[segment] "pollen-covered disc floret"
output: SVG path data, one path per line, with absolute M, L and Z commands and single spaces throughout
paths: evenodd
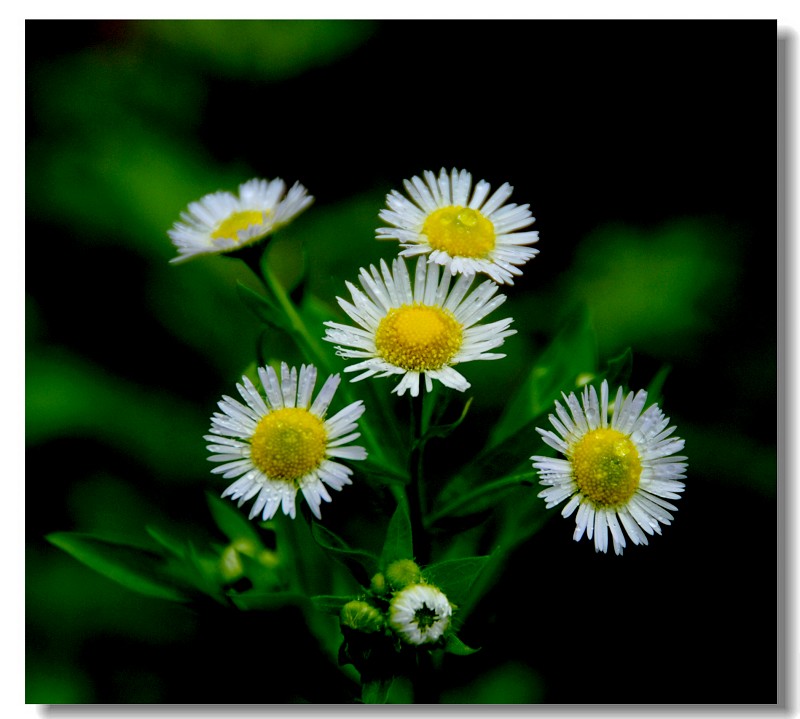
M 413 584 L 396 593 L 391 600 L 389 610 L 389 623 L 393 630 L 406 642 L 413 645 L 420 645 L 434 642 L 440 639 L 449 626 L 453 610 L 445 594 L 434 586 L 423 584 Z
M 256 242 L 285 225 L 312 203 L 313 198 L 301 184 L 295 183 L 287 192 L 285 182 L 279 178 L 274 180 L 252 179 L 240 185 L 238 195 L 223 191 L 208 194 L 198 201 L 190 203 L 186 211 L 181 213 L 181 221 L 175 223 L 167 233 L 180 254 L 170 262 L 182 262 L 198 255 L 229 252 Z
M 469 172 L 455 169 L 448 173 L 442 168 L 438 178 L 430 170 L 423 173 L 424 180 L 416 176 L 404 182 L 410 200 L 394 189 L 386 197 L 388 208 L 379 213 L 380 218 L 393 226 L 377 228 L 377 239 L 397 239 L 402 244 L 401 256 L 427 255 L 430 262 L 445 266 L 451 274 L 485 273 L 494 281 L 503 284 L 513 284 L 513 276 L 522 274 L 519 267 L 537 254 L 538 250 L 527 246 L 538 241 L 538 231 L 518 232 L 535 221 L 526 205 L 504 204 L 514 189 L 506 182 L 489 197 L 490 184 L 482 180 L 476 184 L 470 196 L 473 181 Z
M 465 391 L 471 385 L 453 366 L 467 361 L 500 359 L 506 355 L 487 352 L 503 344 L 505 338 L 516 332 L 510 329 L 511 318 L 483 325 L 476 324 L 505 301 L 505 295 L 496 295 L 498 286 L 487 279 L 468 295 L 474 276 L 461 276 L 451 285 L 451 273 L 441 272 L 438 265 L 427 263 L 423 256 L 417 260 L 413 287 L 404 258 L 397 257 L 393 262 L 391 271 L 385 262 L 381 261 L 379 270 L 374 266 L 360 271 L 361 290 L 348 282 L 352 303 L 337 297 L 339 304 L 359 327 L 354 327 L 334 322 L 326 322 L 325 340 L 336 343 L 337 354 L 345 358 L 362 360 L 346 368 L 345 372 L 361 372 L 352 382 L 372 376 L 402 375 L 402 379 L 393 391 L 402 396 L 408 389 L 413 397 L 419 394 L 421 376 L 425 379 L 426 390 L 431 391 L 434 378 L 449 388 Z
M 211 461 L 223 463 L 211 470 L 227 479 L 238 477 L 221 495 L 238 501 L 239 506 L 255 497 L 249 517 L 260 516 L 265 520 L 270 519 L 280 507 L 285 515 L 296 517 L 295 498 L 300 489 L 314 515 L 319 519 L 321 501 L 331 502 L 326 486 L 338 491 L 351 482 L 352 470 L 336 460 L 364 460 L 366 456 L 365 448 L 348 444 L 360 436 L 356 422 L 365 411 L 361 400 L 350 404 L 332 417 L 326 419 L 326 413 L 340 381 L 340 375 L 330 375 L 312 403 L 312 395 L 317 376 L 316 367 L 303 365 L 299 371 L 282 362 L 280 377 L 272 367 L 258 367 L 258 375 L 267 397 L 262 396 L 246 375 L 236 387 L 244 403 L 224 395 L 218 405 L 221 411 L 212 416 L 210 434 L 206 436 Z
M 609 531 L 616 554 L 621 554 L 626 545 L 625 532 L 634 544 L 648 544 L 647 535 L 661 534 L 660 524 L 669 525 L 677 508 L 669 500 L 677 500 L 683 492 L 687 457 L 674 455 L 683 449 L 685 441 L 672 435 L 676 429 L 655 403 L 643 412 L 647 396 L 644 390 L 623 397 L 622 387 L 618 389 L 613 406 L 609 407 L 608 384 L 603 380 L 599 400 L 594 386 L 584 387 L 581 404 L 573 393 L 564 396 L 569 412 L 557 400 L 555 404 L 556 416 L 550 414 L 549 419 L 557 433 L 537 428 L 545 443 L 562 453 L 566 458 L 531 457 L 545 489 L 540 494 L 549 509 L 569 498 L 561 513 L 566 518 L 577 510 L 574 538 L 577 542 L 584 534 L 594 541 L 596 551 L 607 552 Z

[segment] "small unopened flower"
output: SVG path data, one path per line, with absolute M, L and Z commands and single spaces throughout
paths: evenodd
M 537 231 L 518 232 L 535 221 L 527 205 L 503 204 L 510 196 L 513 188 L 506 182 L 489 198 L 490 185 L 482 180 L 476 184 L 470 198 L 472 179 L 467 171 L 453 169 L 449 175 L 443 167 L 438 178 L 430 170 L 423 173 L 424 180 L 416 176 L 403 182 L 411 201 L 393 189 L 386 197 L 388 208 L 379 213 L 380 218 L 393 226 L 377 228 L 377 239 L 398 239 L 402 246 L 401 256 L 428 255 L 430 261 L 444 266 L 453 274 L 484 273 L 500 284 L 513 284 L 513 276 L 523 274 L 519 268 L 539 252 L 527 246 L 539 240 Z
M 476 324 L 505 301 L 505 295 L 495 295 L 499 287 L 488 279 L 468 295 L 473 277 L 461 275 L 450 288 L 451 275 L 445 271 L 439 279 L 439 265 L 426 263 L 423 257 L 417 260 L 413 287 L 404 258 L 397 257 L 393 262 L 391 273 L 385 262 L 381 261 L 379 271 L 374 265 L 360 271 L 361 291 L 350 283 L 345 283 L 352 297 L 352 303 L 337 297 L 338 304 L 360 327 L 353 327 L 329 321 L 324 339 L 337 344 L 337 354 L 344 358 L 362 360 L 345 368 L 345 372 L 361 372 L 352 382 L 373 376 L 403 375 L 393 391 L 402 396 L 408 389 L 413 397 L 419 394 L 420 378 L 424 377 L 426 390 L 431 392 L 434 378 L 449 388 L 464 392 L 471 385 L 453 366 L 475 360 L 493 360 L 506 356 L 487 351 L 503 345 L 505 338 L 517 332 L 508 328 L 513 320 L 509 318 L 484 325 Z
M 421 572 L 419 567 L 413 560 L 407 559 L 402 559 L 391 563 L 386 569 L 385 574 L 386 580 L 392 588 L 396 590 L 401 589 L 411 584 L 415 584 L 419 582 L 421 578 Z
M 550 415 L 549 419 L 557 433 L 537 428 L 545 443 L 562 453 L 566 458 L 531 457 L 545 489 L 537 496 L 544 498 L 548 509 L 569 498 L 561 513 L 566 518 L 577 510 L 574 540 L 579 541 L 585 533 L 589 540 L 594 539 L 595 551 L 607 552 L 609 530 L 616 554 L 622 554 L 626 541 L 622 528 L 634 544 L 648 544 L 647 535 L 661 534 L 660 524 L 669 525 L 674 517 L 670 512 L 677 509 L 669 500 L 677 500 L 683 492 L 687 457 L 674 455 L 684 448 L 684 440 L 673 436 L 675 428 L 655 403 L 643 412 L 648 394 L 644 390 L 624 396 L 622 388 L 618 389 L 613 405 L 609 407 L 608 383 L 602 381 L 599 399 L 593 386 L 583 387 L 582 407 L 574 393 L 564 396 L 569 412 L 558 402 L 554 403 L 557 416 Z
M 413 645 L 420 645 L 437 641 L 448 628 L 453 609 L 445 594 L 434 586 L 422 584 L 413 584 L 396 593 L 390 602 L 389 615 L 389 622 L 394 631 L 406 642 Z
M 190 203 L 186 211 L 181 212 L 181 221 L 176 222 L 167 233 L 180 254 L 170 262 L 181 262 L 199 255 L 225 253 L 257 242 L 288 223 L 311 204 L 314 199 L 301 184 L 295 183 L 286 193 L 286 184 L 279 178 L 274 180 L 252 179 L 240 185 L 238 196 L 224 190 L 206 195 L 198 201 Z
M 364 601 L 360 600 L 354 600 L 345 604 L 340 611 L 340 619 L 343 625 L 365 633 L 372 633 L 382 630 L 385 624 L 383 615 L 378 609 Z
M 385 574 L 378 572 L 371 578 L 370 587 L 371 591 L 376 594 L 379 595 L 386 593 L 389 589 L 387 584 Z
M 363 460 L 367 457 L 365 448 L 348 444 L 360 436 L 356 422 L 365 410 L 360 400 L 349 405 L 329 419 L 324 418 L 340 381 L 340 375 L 330 375 L 312 403 L 312 395 L 317 375 L 316 367 L 303 365 L 299 372 L 282 362 L 280 380 L 273 367 L 260 367 L 257 372 L 267 396 L 263 398 L 246 375 L 236 387 L 245 404 L 226 396 L 218 403 L 220 410 L 211 417 L 211 433 L 204 438 L 209 441 L 210 461 L 223 463 L 211 470 L 225 478 L 240 477 L 221 494 L 237 501 L 239 506 L 255 498 L 249 515 L 251 519 L 260 514 L 264 520 L 270 519 L 280 507 L 284 514 L 295 517 L 295 496 L 300 489 L 314 515 L 320 519 L 320 503 L 332 501 L 326 486 L 338 491 L 351 482 L 352 470 L 336 460 Z

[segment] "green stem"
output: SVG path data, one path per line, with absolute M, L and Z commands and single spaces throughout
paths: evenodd
M 326 372 L 334 373 L 335 369 L 331 365 L 327 349 L 320 344 L 309 331 L 305 322 L 286 291 L 269 267 L 265 266 L 263 270 L 263 275 L 266 285 L 290 320 L 292 327 L 298 338 L 303 344 L 308 355 L 312 356 Z M 359 430 L 369 447 L 369 451 L 376 456 L 381 464 L 386 464 L 386 455 L 371 427 L 370 419 L 359 422 Z M 344 385 L 343 390 L 349 402 L 355 401 L 355 396 L 348 384 Z
M 424 393 L 417 398 L 411 397 L 410 402 L 411 443 L 409 457 L 409 475 L 411 479 L 408 491 L 408 500 L 416 561 L 424 566 L 430 562 L 431 546 L 430 540 L 423 521 L 426 513 L 427 501 L 424 473 L 424 449 L 425 443 L 423 439 Z
M 263 278 L 261 270 L 261 262 L 264 252 L 264 247 L 260 244 L 243 246 L 228 256 L 242 260 L 263 285 Z
M 290 321 L 293 332 L 306 356 L 311 358 L 328 373 L 335 373 L 326 350 L 309 331 L 305 322 L 286 291 L 270 268 L 262 263 L 263 251 L 262 246 L 246 246 L 237 251 L 236 256 L 244 262 L 275 299 Z M 387 465 L 386 455 L 372 430 L 369 419 L 359 424 L 359 430 L 373 455 L 378 458 L 379 463 Z M 348 401 L 352 403 L 356 399 L 351 389 L 346 384 L 343 389 Z M 396 469 L 394 473 L 403 476 Z
M 326 370 L 330 371 L 331 367 L 328 356 L 321 345 L 310 333 L 304 321 L 300 315 L 283 287 L 269 266 L 263 268 L 263 276 L 267 286 L 274 296 L 290 320 L 292 328 L 305 345 L 306 349 Z

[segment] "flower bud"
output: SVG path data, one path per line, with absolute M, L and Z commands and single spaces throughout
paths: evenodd
M 342 624 L 356 630 L 366 633 L 372 633 L 381 630 L 384 625 L 384 619 L 379 610 L 364 601 L 358 600 L 354 600 L 345 604 L 340 611 L 340 619 Z
M 370 587 L 373 592 L 379 595 L 385 593 L 387 590 L 387 585 L 385 576 L 381 573 L 377 573 L 372 577 Z
M 394 591 L 400 590 L 412 584 L 418 583 L 421 579 L 421 572 L 419 567 L 413 560 L 407 559 L 395 561 L 388 566 L 385 573 L 387 582 Z
M 228 545 L 221 553 L 219 561 L 219 570 L 222 577 L 225 582 L 233 582 L 241 577 L 244 572 L 243 566 L 240 558 L 239 553 L 234 545 Z

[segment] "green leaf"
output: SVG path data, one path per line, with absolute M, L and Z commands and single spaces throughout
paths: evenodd
M 371 20 L 313 20 L 304 18 L 251 21 L 244 19 L 233 19 L 222 22 L 211 22 L 193 19 L 142 20 L 139 32 L 159 47 L 171 48 L 168 52 L 177 53 L 195 63 L 200 77 L 208 74 L 237 80 L 245 76 L 265 85 L 288 80 L 319 66 L 326 67 L 353 51 L 374 33 L 376 22 Z
M 179 559 L 185 559 L 187 551 L 187 545 L 182 539 L 172 536 L 165 530 L 151 526 L 146 526 L 144 531 L 163 547 L 169 551 Z
M 371 578 L 378 570 L 378 562 L 376 556 L 364 550 L 352 548 L 340 537 L 314 520 L 311 524 L 311 533 L 316 542 L 325 550 L 329 552 L 347 567 L 360 584 L 368 586 Z
M 445 652 L 460 656 L 467 656 L 477 652 L 481 649 L 475 649 L 470 647 L 463 642 L 454 634 L 450 634 L 447 638 L 446 643 L 444 648 Z
M 629 382 L 632 370 L 633 356 L 631 348 L 627 348 L 622 354 L 608 361 L 606 371 L 592 383 L 598 385 L 603 379 L 607 379 L 609 386 L 609 391 L 612 395 L 618 386 L 627 387 Z
M 253 290 L 240 281 L 237 281 L 237 293 L 245 305 L 259 320 L 271 327 L 291 333 L 295 330 L 292 323 L 280 306 L 270 298 Z
M 241 563 L 244 576 L 251 580 L 253 586 L 253 590 L 274 592 L 286 587 L 286 583 L 281 581 L 281 576 L 275 568 L 264 564 L 257 558 L 252 557 L 243 552 L 238 552 L 238 558 Z
M 438 513 L 430 519 L 426 520 L 426 527 L 434 531 L 447 534 L 453 536 L 477 527 L 487 521 L 493 515 L 493 508 L 488 508 L 478 512 L 453 515 L 444 515 Z
M 252 523 L 246 519 L 242 513 L 236 509 L 234 504 L 224 500 L 207 491 L 206 496 L 210 511 L 220 531 L 232 542 L 242 539 L 248 540 L 259 546 L 263 543 Z
M 523 472 L 512 474 L 480 485 L 474 489 L 466 492 L 430 514 L 426 519 L 426 526 L 435 526 L 442 518 L 459 517 L 479 513 L 486 509 L 493 508 L 498 500 L 497 494 L 521 486 L 536 486 L 538 478 L 536 470 L 531 469 Z
M 542 443 L 540 435 L 536 431 L 536 426 L 542 426 L 542 418 L 535 418 L 510 435 L 499 444 L 485 449 L 463 468 L 443 490 L 438 501 L 443 504 L 448 504 L 467 494 L 477 490 L 478 485 L 486 485 L 511 475 L 523 474 L 531 468 L 529 457 L 541 448 Z
M 362 478 L 377 486 L 386 485 L 395 485 L 399 487 L 403 487 L 408 484 L 409 480 L 408 473 L 401 473 L 392 465 L 387 462 L 382 461 L 370 455 L 358 464 L 359 473 Z
M 383 704 L 387 703 L 390 689 L 394 680 L 394 676 L 388 679 L 378 679 L 364 682 L 362 688 L 362 702 L 366 704 Z
M 356 598 L 354 595 L 348 596 L 320 595 L 311 597 L 312 604 L 318 611 L 338 616 L 343 606 Z
M 407 506 L 401 501 L 398 505 L 389 523 L 379 565 L 385 569 L 390 563 L 402 559 L 413 559 L 412 529 Z
M 575 388 L 584 377 L 595 373 L 597 364 L 597 340 L 587 309 L 583 307 L 569 319 L 565 326 L 536 360 L 527 376 L 493 429 L 487 448 L 495 447 L 552 408 L 554 402 L 563 391 L 567 393 Z
M 470 588 L 489 560 L 489 556 L 480 556 L 449 560 L 427 566 L 422 573 L 425 580 L 441 589 L 447 596 L 451 604 L 459 605 L 466 602 L 469 595 Z
M 190 601 L 190 596 L 185 592 L 188 588 L 167 572 L 163 558 L 154 552 L 130 545 L 113 542 L 88 534 L 67 532 L 47 534 L 47 540 L 96 571 L 130 589 L 149 596 L 180 602 Z
M 666 379 L 671 370 L 671 365 L 665 364 L 660 368 L 647 387 L 648 399 L 648 406 L 655 403 L 660 404 L 663 398 L 663 387 Z

